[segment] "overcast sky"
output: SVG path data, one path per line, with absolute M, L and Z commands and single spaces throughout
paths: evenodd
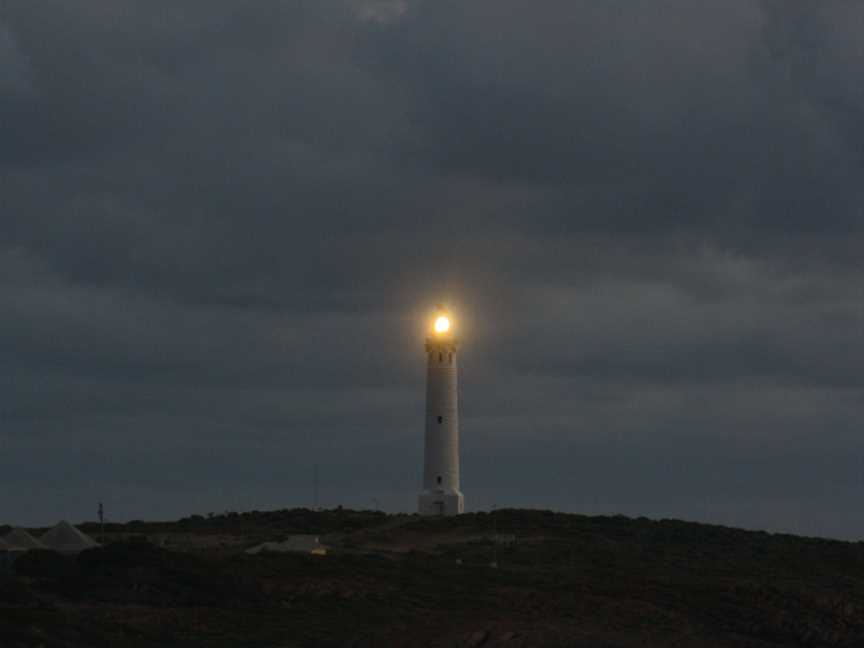
M 864 201 L 864 3 L 854 0 L 269 0 L 2 0 L 0 21 L 0 522 L 34 524 L 94 518 L 101 499 L 111 520 L 170 518 L 199 513 L 312 505 L 313 465 L 320 464 L 320 504 L 414 511 L 422 464 L 425 316 L 441 300 L 453 308 L 460 328 L 463 486 L 468 510 L 514 506 L 685 519 L 855 539 L 864 537 L 864 276 L 862 220 Z

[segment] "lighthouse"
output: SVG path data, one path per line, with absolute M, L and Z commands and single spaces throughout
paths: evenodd
M 425 345 L 427 366 L 424 469 L 423 476 L 423 489 L 418 498 L 418 507 L 420 515 L 460 515 L 464 509 L 464 497 L 460 489 L 457 343 L 452 316 L 440 305 L 432 320 Z

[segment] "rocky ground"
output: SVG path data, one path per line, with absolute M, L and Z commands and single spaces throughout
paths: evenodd
M 567 515 L 541 511 L 506 510 L 439 520 L 368 512 L 296 510 L 190 518 L 172 523 L 134 523 L 106 527 L 106 546 L 70 559 L 46 552 L 30 552 L 0 583 L 0 646 L 133 646 L 267 646 L 471 646 L 680 647 L 864 646 L 864 545 L 754 532 L 674 521 Z M 328 556 L 243 554 L 243 548 L 264 540 L 278 540 L 291 533 L 317 533 L 332 547 Z M 98 527 L 85 525 L 84 530 L 98 536 Z

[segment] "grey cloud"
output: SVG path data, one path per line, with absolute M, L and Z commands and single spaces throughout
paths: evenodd
M 0 21 L 0 95 L 8 101 L 25 94 L 28 90 L 30 85 L 29 75 L 30 71 L 28 64 L 18 47 L 16 40 L 6 26 Z
M 840 117 L 806 89 L 806 80 L 787 72 L 796 64 L 776 55 L 777 49 L 794 37 L 786 27 L 800 11 L 770 13 L 751 1 L 720 6 L 712 3 L 579 3 L 540 12 L 523 4 L 425 3 L 382 57 L 396 79 L 407 81 L 417 99 L 413 115 L 420 134 L 417 146 L 405 150 L 411 160 L 434 161 L 446 172 L 541 183 L 555 189 L 534 221 L 544 226 L 561 224 L 571 237 L 592 230 L 664 235 L 673 232 L 718 237 L 739 245 L 750 227 L 765 231 L 759 241 L 786 233 L 847 235 L 857 216 L 859 163 L 857 147 L 838 132 Z M 846 42 L 847 56 L 826 54 L 810 67 L 847 80 L 856 68 L 853 51 Z M 833 214 L 830 223 L 814 215 L 828 210 Z M 821 34 L 819 23 L 810 29 Z
M 12 522 L 91 515 L 91 499 L 111 490 L 118 516 L 166 516 L 244 506 L 308 504 L 310 464 L 320 462 L 327 502 L 368 506 L 375 495 L 391 509 L 411 509 L 421 446 L 423 319 L 437 300 L 451 303 L 462 324 L 465 485 L 473 506 L 514 504 L 685 517 L 855 537 L 864 527 L 856 512 L 854 423 L 862 416 L 860 323 L 861 89 L 856 83 L 862 11 L 850 2 L 730 2 L 440 2 L 227 3 L 219 1 L 38 3 L 11 0 L 0 13 L 0 299 L 2 473 L 18 489 L 59 469 L 67 490 L 41 484 L 24 504 L 3 500 Z

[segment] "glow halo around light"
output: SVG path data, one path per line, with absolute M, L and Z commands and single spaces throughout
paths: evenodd
M 448 317 L 441 315 L 435 321 L 434 325 L 434 329 L 437 334 L 444 334 L 450 331 L 451 323 Z

